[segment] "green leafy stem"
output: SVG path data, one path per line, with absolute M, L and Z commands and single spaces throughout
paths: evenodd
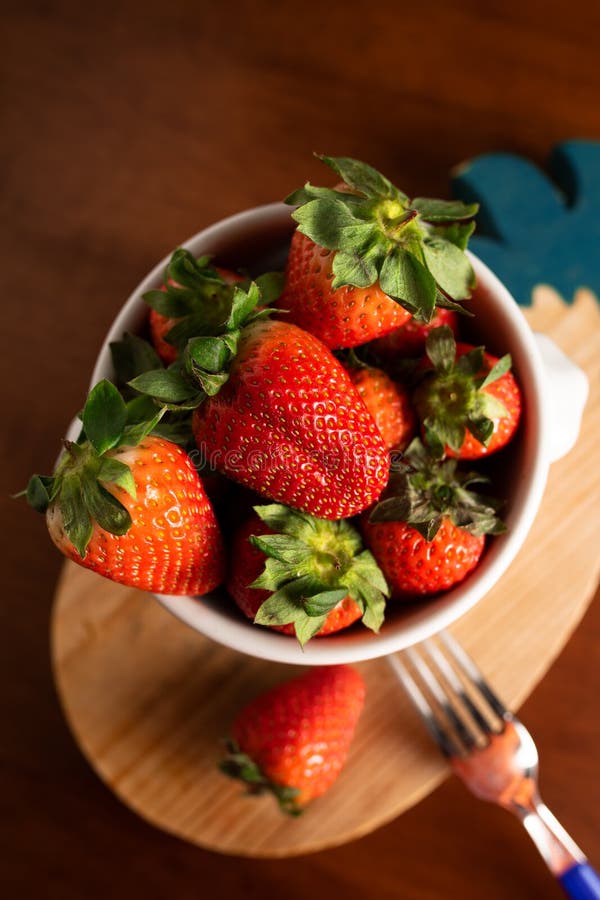
M 319 156 L 343 181 L 347 189 L 341 190 L 319 187 L 309 183 L 289 196 L 285 202 L 297 206 L 292 215 L 298 223 L 298 229 L 321 247 L 336 252 L 333 261 L 333 289 L 346 285 L 367 288 L 376 282 L 388 296 L 408 310 L 420 321 L 429 322 L 436 306 L 463 309 L 457 302 L 468 298 L 475 283 L 474 272 L 464 251 L 475 226 L 474 219 L 479 205 L 417 197 L 412 200 L 372 167 L 355 159 Z

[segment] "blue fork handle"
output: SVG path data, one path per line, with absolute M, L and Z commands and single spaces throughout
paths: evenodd
M 583 862 L 575 865 L 563 873 L 558 879 L 566 894 L 573 900 L 600 900 L 600 876 L 588 862 Z

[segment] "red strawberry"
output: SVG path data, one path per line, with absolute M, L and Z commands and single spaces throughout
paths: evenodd
M 321 518 L 338 519 L 357 514 L 376 499 L 387 482 L 389 462 L 385 444 L 343 367 L 316 337 L 286 322 L 265 320 L 266 310 L 256 312 L 259 290 L 254 284 L 247 293 L 236 287 L 231 314 L 226 325 L 218 336 L 195 338 L 188 343 L 181 372 L 158 370 L 134 378 L 132 386 L 162 401 L 197 407 L 192 421 L 196 444 L 210 466 L 258 493 Z
M 396 467 L 387 490 L 370 515 L 364 514 L 361 525 L 366 544 L 370 547 L 389 584 L 392 599 L 404 600 L 435 594 L 461 582 L 477 565 L 485 546 L 485 534 L 496 534 L 506 530 L 495 514 L 499 504 L 495 500 L 469 491 L 469 485 L 488 481 L 482 475 L 458 471 L 456 460 L 436 461 L 416 438 L 408 449 L 403 462 Z
M 444 452 L 463 459 L 476 459 L 500 450 L 513 438 L 519 422 L 522 406 L 521 392 L 515 378 L 510 371 L 511 359 L 508 354 L 500 359 L 471 344 L 456 344 L 451 330 L 444 326 L 431 332 L 426 343 L 427 358 L 423 360 L 424 375 L 414 394 L 413 400 L 428 442 L 440 456 Z
M 269 790 L 276 796 L 282 810 L 296 815 L 311 801 L 325 793 L 335 781 L 344 765 L 360 714 L 364 705 L 365 685 L 360 673 L 346 665 L 315 668 L 258 696 L 243 709 L 234 722 L 228 757 L 221 763 L 221 769 L 231 777 L 239 778 L 247 784 L 249 793 L 260 793 Z
M 485 538 L 471 534 L 453 524 L 450 519 L 444 517 L 434 538 L 428 541 L 413 527 L 404 522 L 364 523 L 363 528 L 366 541 L 380 565 L 391 588 L 393 600 L 406 600 L 443 591 L 462 581 L 476 566 L 484 548 Z
M 343 367 L 314 336 L 285 322 L 259 321 L 244 328 L 227 381 L 219 393 L 202 404 L 194 414 L 193 429 L 197 444 L 204 447 L 218 470 L 265 496 L 323 518 L 338 519 L 356 514 L 375 500 L 387 482 L 388 464 L 385 445 Z
M 365 626 L 377 631 L 382 623 L 387 585 L 371 554 L 365 551 L 359 533 L 346 521 L 331 522 L 300 513 L 278 504 L 255 506 L 255 512 L 238 530 L 232 542 L 226 587 L 244 614 L 256 622 L 297 637 L 302 645 L 314 635 L 323 636 L 347 627 L 362 617 Z
M 425 350 L 427 336 L 435 328 L 445 325 L 451 328 L 455 336 L 458 334 L 458 314 L 452 310 L 443 308 L 438 308 L 430 322 L 425 324 L 417 321 L 413 316 L 406 323 L 394 331 L 372 342 L 371 347 L 377 356 L 384 362 L 392 362 L 396 360 L 420 356 Z
M 453 306 L 455 301 L 467 298 L 474 283 L 473 271 L 463 251 L 474 226 L 472 220 L 478 205 L 418 198 L 411 201 L 382 175 L 367 165 L 352 159 L 320 157 L 343 179 L 342 189 L 325 189 L 307 184 L 287 198 L 286 202 L 299 206 L 292 215 L 299 225 L 292 240 L 286 273 L 286 285 L 277 305 L 290 313 L 288 320 L 313 333 L 330 348 L 352 347 L 370 341 L 399 327 L 413 315 L 421 322 L 429 322 L 436 305 Z
M 405 449 L 416 433 L 416 416 L 412 407 L 408 390 L 403 384 L 393 381 L 381 368 L 365 367 L 349 369 L 349 375 L 367 408 L 371 414 L 386 445 L 389 450 Z
M 158 593 L 177 594 L 204 594 L 221 583 L 224 576 L 224 553 L 219 527 L 196 470 L 187 454 L 174 443 L 148 433 L 153 424 L 127 426 L 125 404 L 114 386 L 105 381 L 99 383 L 90 394 L 83 412 L 85 441 L 68 444 L 54 476 L 47 478 L 34 475 L 28 487 L 28 498 L 34 507 L 46 513 L 50 536 L 61 552 L 79 564 L 117 582 Z
M 167 341 L 167 336 L 171 334 L 174 327 L 183 321 L 186 317 L 168 317 L 160 313 L 155 309 L 150 309 L 149 324 L 152 342 L 162 361 L 168 365 L 176 360 L 178 353 L 177 346 Z M 243 281 L 243 277 L 233 272 L 219 267 L 214 268 L 225 284 L 230 285 Z M 168 284 L 172 287 L 181 288 L 170 278 Z M 167 289 L 164 285 L 160 290 L 166 293 Z M 212 296 L 216 298 L 217 289 Z
M 244 281 L 243 277 L 227 269 L 209 266 L 209 256 L 197 260 L 186 250 L 180 248 L 173 254 L 165 273 L 165 283 L 160 289 L 147 292 L 143 297 L 151 307 L 149 321 L 152 342 L 162 361 L 167 364 L 173 363 L 189 338 L 201 334 L 210 333 L 215 326 L 227 319 L 232 293 L 232 285 Z
M 411 313 L 390 298 L 376 282 L 363 289 L 350 283 L 333 288 L 334 280 L 333 266 L 335 252 L 318 245 L 297 229 L 292 238 L 286 269 L 286 282 L 284 291 L 277 303 L 278 308 L 291 312 L 285 319 L 314 334 L 329 348 L 353 347 L 365 343 L 374 337 L 394 330 L 410 319 Z

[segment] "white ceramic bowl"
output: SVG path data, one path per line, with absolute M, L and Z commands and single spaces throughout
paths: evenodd
M 439 597 L 407 608 L 390 602 L 382 629 L 377 636 L 358 624 L 346 632 L 313 640 L 302 650 L 294 638 L 252 624 L 238 611 L 233 601 L 220 591 L 205 597 L 157 596 L 162 605 L 189 626 L 220 643 L 244 653 L 269 660 L 295 664 L 331 664 L 359 661 L 382 656 L 419 642 L 446 627 L 472 608 L 500 578 L 520 549 L 538 510 L 551 460 L 563 454 L 575 441 L 586 392 L 585 376 L 569 362 L 547 338 L 540 345 L 510 293 L 481 261 L 471 255 L 479 286 L 472 302 L 476 308 L 475 326 L 478 340 L 498 355 L 511 351 L 514 371 L 524 394 L 524 413 L 517 440 L 497 457 L 502 482 L 508 501 L 504 517 L 509 531 L 491 540 L 479 567 L 465 582 Z M 204 229 L 183 245 L 196 256 L 211 252 L 219 264 L 235 268 L 246 267 L 254 274 L 282 265 L 293 226 L 289 208 L 277 202 L 240 213 Z M 91 385 L 113 373 L 108 343 L 142 328 L 148 311 L 141 294 L 160 285 L 168 257 L 157 265 L 130 296 L 109 331 L 94 368 Z M 569 380 L 569 400 L 562 409 L 549 416 L 548 379 L 555 383 L 554 396 Z M 558 413 L 562 428 L 550 430 L 549 421 L 555 422 Z M 550 361 L 550 371 L 544 363 L 543 355 Z M 573 401 L 573 390 L 579 399 Z

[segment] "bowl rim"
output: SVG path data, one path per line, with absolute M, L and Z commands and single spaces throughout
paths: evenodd
M 230 618 L 196 597 L 172 595 L 154 595 L 163 607 L 194 630 L 231 649 L 269 661 L 299 665 L 323 665 L 359 662 L 384 656 L 420 642 L 452 624 L 478 603 L 499 580 L 519 551 L 533 522 L 541 501 L 548 474 L 549 460 L 547 441 L 548 418 L 542 359 L 532 331 L 514 298 L 493 272 L 474 253 L 467 251 L 479 281 L 502 310 L 502 314 L 511 334 L 510 353 L 518 355 L 520 380 L 525 397 L 527 413 L 537 440 L 525 441 L 521 491 L 518 496 L 518 510 L 513 512 L 510 531 L 494 539 L 494 552 L 487 555 L 465 583 L 430 601 L 414 623 L 395 622 L 377 635 L 367 631 L 342 633 L 313 640 L 303 650 L 293 638 L 252 624 L 247 620 Z M 256 229 L 262 227 L 283 227 L 290 224 L 291 208 L 282 203 L 276 202 L 251 208 L 227 217 L 199 231 L 180 245 L 196 254 L 207 252 L 212 241 L 216 244 L 249 225 Z M 160 281 L 171 254 L 168 254 L 144 277 L 127 299 L 107 332 L 93 370 L 90 387 L 111 374 L 112 368 L 109 343 L 122 337 L 123 332 L 131 329 L 134 318 L 141 319 L 146 308 L 141 295 Z

